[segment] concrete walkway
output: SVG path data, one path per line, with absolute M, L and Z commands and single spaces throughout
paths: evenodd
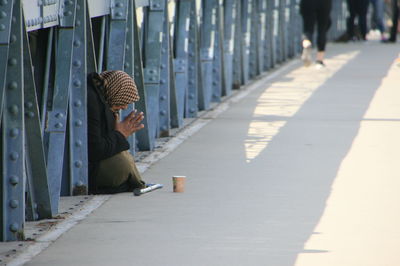
M 257 88 L 209 123 L 170 154 L 148 169 L 144 174 L 145 180 L 166 184 L 164 189 L 139 197 L 126 193 L 113 196 L 87 218 L 63 235 L 52 245 L 26 265 L 62 265 L 214 266 L 396 266 L 400 265 L 400 70 L 395 61 L 400 51 L 400 46 L 370 42 L 366 44 L 329 45 L 327 69 L 304 68 L 299 61 L 286 66 L 282 72 L 273 79 L 261 80 L 254 84 Z M 172 193 L 171 179 L 172 175 L 187 175 L 186 192 L 182 194 Z

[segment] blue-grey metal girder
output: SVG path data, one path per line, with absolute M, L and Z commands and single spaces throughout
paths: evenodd
M 189 52 L 188 61 L 188 83 L 186 111 L 185 117 L 196 117 L 198 113 L 198 92 L 201 86 L 201 70 L 199 56 L 199 43 L 198 31 L 197 12 L 195 3 L 193 2 L 191 6 L 190 16 L 189 31 L 189 41 L 188 48 Z
M 2 183 L 1 187 L 2 191 L 1 204 L 2 213 L 1 222 L 1 241 L 24 240 L 25 202 L 25 136 L 23 90 L 24 85 L 23 80 L 23 52 L 22 48 L 23 44 L 22 34 L 23 34 L 22 12 L 20 0 L 17 0 L 13 2 L 13 8 L 9 50 L 9 55 L 6 59 L 7 63 L 6 78 L 6 88 L 4 96 L 4 109 L 2 123 L 2 145 L 2 165 L 1 169 Z
M 168 18 L 168 8 L 165 9 L 164 16 L 163 35 L 161 48 L 160 71 L 160 78 L 159 101 L 159 111 L 160 109 L 159 118 L 159 127 L 158 129 L 159 133 L 158 135 L 162 137 L 167 137 L 170 133 L 171 122 L 170 115 L 170 90 L 175 90 L 175 86 L 171 87 L 171 83 L 169 82 L 171 73 L 170 65 L 170 61 L 172 58 L 170 54 L 170 50 L 171 42 L 169 33 L 170 29 Z
M 174 123 L 174 127 L 181 127 L 183 124 L 183 120 L 185 112 L 185 104 L 188 93 L 188 72 L 189 34 L 190 20 L 191 0 L 182 0 L 177 2 L 176 13 L 177 16 L 174 29 L 175 29 L 174 36 L 175 39 L 174 44 L 174 51 L 175 56 L 174 61 L 175 83 L 177 99 L 176 103 L 178 112 L 178 120 L 176 126 Z
M 87 89 L 87 85 L 86 47 L 86 0 L 77 0 L 76 18 L 73 44 L 72 57 L 71 82 L 69 98 L 69 158 L 69 195 L 85 195 L 88 191 L 88 183 L 87 132 L 87 97 L 86 93 Z
M 60 196 L 62 174 L 64 163 L 64 152 L 66 136 L 67 115 L 69 98 L 70 86 L 76 87 L 81 86 L 80 81 L 75 82 L 71 82 L 72 60 L 72 51 L 74 40 L 74 23 L 66 19 L 64 23 L 66 26 L 59 29 L 58 34 L 56 57 L 55 81 L 51 111 L 47 111 L 47 117 L 46 132 L 48 136 L 47 167 L 47 171 L 50 181 L 52 209 L 52 213 L 55 214 L 58 212 L 58 208 Z M 74 0 L 72 9 L 68 4 L 68 11 L 73 11 L 73 14 L 67 13 L 67 15 L 75 18 L 76 4 L 76 0 Z
M 41 125 L 34 77 L 31 57 L 28 40 L 27 32 L 23 32 L 23 55 L 24 71 L 23 69 L 24 87 L 25 129 L 26 149 L 26 172 L 28 192 L 28 200 L 26 208 L 26 212 L 27 220 L 35 220 L 49 218 L 52 216 L 51 209 L 50 191 L 46 169 L 46 164 L 44 151 Z

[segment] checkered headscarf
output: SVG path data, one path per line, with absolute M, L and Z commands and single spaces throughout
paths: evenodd
M 104 80 L 104 95 L 107 102 L 110 106 L 130 104 L 140 99 L 135 82 L 128 74 L 122 71 L 116 71 L 103 71 L 100 75 Z

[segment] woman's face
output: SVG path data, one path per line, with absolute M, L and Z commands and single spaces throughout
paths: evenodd
M 117 112 L 121 110 L 122 109 L 127 109 L 128 107 L 128 105 L 113 105 L 111 108 L 111 109 L 113 112 Z

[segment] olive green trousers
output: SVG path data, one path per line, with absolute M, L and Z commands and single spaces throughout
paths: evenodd
M 99 169 L 97 179 L 97 186 L 102 189 L 117 189 L 116 193 L 117 192 L 123 192 L 123 190 L 129 191 L 135 188 L 145 188 L 145 183 L 142 179 L 140 174 L 136 166 L 133 156 L 128 151 L 124 151 L 106 159 L 101 161 L 99 165 Z M 122 191 L 118 191 L 119 187 Z

